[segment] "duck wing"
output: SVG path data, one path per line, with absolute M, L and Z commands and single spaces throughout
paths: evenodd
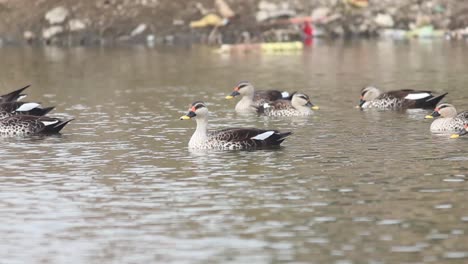
M 260 114 L 264 114 L 267 112 L 273 111 L 284 110 L 288 109 L 293 108 L 293 107 L 290 100 L 282 99 L 274 101 L 265 103 L 257 107 L 257 113 Z
M 254 99 L 255 101 L 262 100 L 269 101 L 273 101 L 281 99 L 283 99 L 284 95 L 286 95 L 282 92 L 278 90 L 259 90 L 255 92 Z
M 443 98 L 447 93 L 442 94 L 438 96 L 434 96 L 431 91 L 423 90 L 403 89 L 401 90 L 391 91 L 384 94 L 380 96 L 385 96 L 389 98 L 395 98 L 399 100 L 403 100 L 403 108 L 428 108 L 432 109 L 436 107 L 436 106 Z
M 38 103 L 31 102 L 31 103 L 27 102 L 23 102 L 15 101 L 14 102 L 10 102 L 0 103 L 0 111 L 8 113 L 11 115 L 18 114 L 28 115 L 39 116 L 43 116 L 55 108 L 53 107 L 48 107 L 44 108 Z
M 21 115 L 16 115 L 0 120 L 0 126 L 16 128 L 21 127 L 28 131 L 31 134 L 50 134 L 57 133 L 67 124 L 74 119 L 63 120 L 56 118 L 43 116 Z
M 289 132 L 280 132 L 276 130 L 268 130 L 252 128 L 228 128 L 226 129 L 219 130 L 211 133 L 210 136 L 212 139 L 220 141 L 236 143 L 241 145 L 245 147 L 257 147 L 272 146 L 279 145 L 287 137 L 293 133 Z

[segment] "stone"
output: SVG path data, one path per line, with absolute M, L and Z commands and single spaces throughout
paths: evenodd
M 48 28 L 43 30 L 42 35 L 43 38 L 47 40 L 50 39 L 58 34 L 62 33 L 63 31 L 63 27 L 61 26 L 52 26 Z
M 143 23 L 139 24 L 135 29 L 134 28 L 130 34 L 130 36 L 133 36 L 131 37 L 138 35 L 142 33 L 146 30 L 147 26 L 146 24 Z
M 27 41 L 29 42 L 35 40 L 36 38 L 36 34 L 31 31 L 25 31 L 23 34 L 23 38 Z
M 221 15 L 222 17 L 226 18 L 230 18 L 235 16 L 235 14 L 234 12 L 227 3 L 223 0 L 215 0 L 215 5 L 218 11 Z
M 69 31 L 72 32 L 80 31 L 86 29 L 86 23 L 83 21 L 79 19 L 71 19 L 68 23 Z
M 56 24 L 60 24 L 64 22 L 69 14 L 69 10 L 64 7 L 60 6 L 52 9 L 45 14 L 45 18 L 51 25 Z
M 330 13 L 330 8 L 324 7 L 318 7 L 312 11 L 311 17 L 314 22 L 323 20 L 327 18 Z
M 393 27 L 394 25 L 394 21 L 391 15 L 379 13 L 374 19 L 374 22 L 380 27 Z

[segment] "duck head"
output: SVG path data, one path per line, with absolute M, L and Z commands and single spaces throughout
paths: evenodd
M 204 102 L 200 101 L 193 102 L 190 106 L 186 115 L 180 117 L 180 120 L 186 120 L 198 117 L 202 118 L 207 116 L 208 114 L 208 110 Z
M 439 105 L 438 105 L 430 115 L 426 115 L 425 118 L 426 119 L 430 119 L 441 116 L 441 117 L 448 118 L 452 118 L 456 116 L 457 115 L 457 111 L 455 107 L 453 105 L 444 103 Z
M 246 96 L 246 95 L 254 97 L 254 88 L 252 84 L 246 81 L 241 81 L 243 82 L 238 83 L 231 94 L 227 96 L 226 95 L 226 99 L 231 99 L 239 95 Z
M 453 138 L 457 138 L 461 136 L 466 135 L 468 134 L 468 124 L 464 124 L 464 128 L 459 131 L 460 132 L 456 134 L 452 134 L 450 138 L 455 139 Z
M 363 108 L 364 104 L 375 99 L 381 94 L 380 90 L 373 86 L 368 86 L 361 89 L 361 95 L 359 105 L 355 108 Z
M 310 108 L 314 110 L 318 110 L 319 108 L 319 106 L 312 104 L 308 95 L 301 93 L 293 93 L 291 101 L 291 103 L 295 108 L 302 107 L 306 107 Z

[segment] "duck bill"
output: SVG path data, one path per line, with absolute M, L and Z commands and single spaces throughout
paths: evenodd
M 231 94 L 225 97 L 227 99 L 232 99 L 236 96 L 240 95 L 241 94 L 237 91 L 233 91 Z
M 361 99 L 360 98 L 359 104 L 354 108 L 362 108 L 363 106 L 366 102 L 365 100 Z
M 315 105 L 310 102 L 306 102 L 308 103 L 304 106 L 310 107 L 312 110 L 318 110 L 321 108 L 319 106 Z
M 180 120 L 188 120 L 196 116 L 196 115 L 193 111 L 189 111 L 187 114 L 180 117 Z
M 426 115 L 425 118 L 426 119 L 434 119 L 432 118 L 440 116 L 440 113 L 436 111 L 432 112 L 430 115 Z

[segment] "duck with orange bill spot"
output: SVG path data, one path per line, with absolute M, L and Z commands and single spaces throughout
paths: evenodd
M 236 112 L 243 113 L 257 113 L 257 108 L 266 103 L 281 99 L 292 100 L 288 92 L 284 92 L 277 90 L 255 90 L 254 86 L 249 82 L 243 81 L 238 83 L 231 94 L 225 97 L 227 99 L 232 99 L 237 96 L 242 96 L 241 100 L 236 104 L 235 108 Z
M 430 115 L 425 116 L 425 119 L 430 119 L 437 118 L 431 124 L 430 128 L 431 132 L 436 133 L 451 133 L 460 131 L 468 121 L 468 111 L 465 111 L 458 113 L 455 107 L 450 104 L 444 103 L 439 105 L 438 105 Z
M 285 117 L 302 116 L 306 116 L 313 115 L 314 111 L 312 110 L 319 110 L 319 106 L 312 104 L 308 95 L 304 94 L 305 93 L 293 92 L 291 100 L 286 100 L 282 99 L 274 101 L 270 103 L 266 103 L 258 108 L 258 114 L 262 115 L 279 117 L 281 116 Z
M 368 86 L 361 89 L 361 95 L 359 104 L 356 108 L 364 109 L 367 108 L 374 108 L 382 110 L 399 110 L 413 108 L 426 108 L 433 109 L 443 98 L 447 93 L 442 94 L 438 96 L 434 96 L 431 91 L 426 91 L 407 89 L 397 90 L 386 92 L 382 92 L 377 88 L 373 86 Z
M 279 147 L 280 145 L 293 132 L 281 132 L 277 130 L 268 129 L 246 128 L 229 128 L 213 131 L 208 131 L 208 118 L 209 112 L 205 103 L 201 101 L 197 101 L 192 103 L 186 115 L 180 117 L 181 120 L 195 119 L 197 124 L 196 129 L 191 138 L 188 145 L 190 149 L 201 149 L 238 150 L 252 149 L 274 147 Z

